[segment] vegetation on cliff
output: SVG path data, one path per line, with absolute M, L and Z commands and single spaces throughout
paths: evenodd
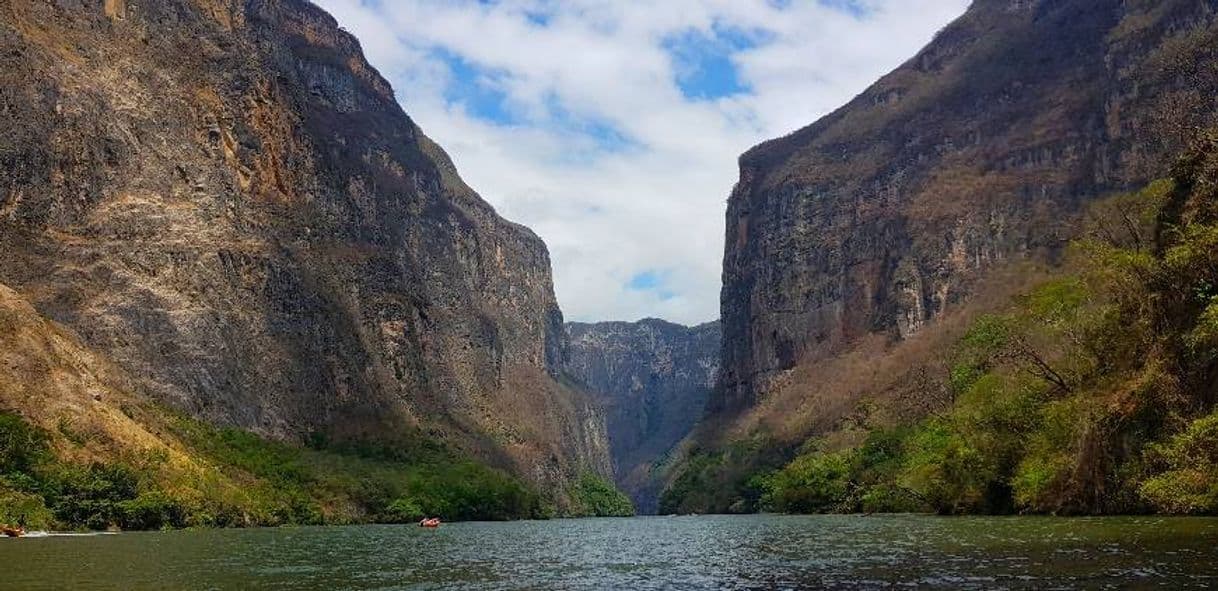
M 325 523 L 411 522 L 426 514 L 450 520 L 502 519 L 605 514 L 622 511 L 575 498 L 577 490 L 551 491 L 479 461 L 474 455 L 419 428 L 400 423 L 390 434 L 342 439 L 315 433 L 302 441 L 267 439 L 237 428 L 219 428 L 149 400 L 120 369 L 82 343 L 75 333 L 41 315 L 20 295 L 0 284 L 0 523 L 21 523 L 34 528 L 68 529 L 260 526 Z M 576 473 L 571 484 L 588 482 Z
M 624 493 L 596 474 L 589 472 L 585 472 L 573 488 L 570 495 L 574 502 L 577 512 L 582 515 L 609 517 L 626 517 L 635 515 L 635 509 L 630 499 Z
M 35 528 L 146 529 L 195 526 L 210 527 L 261 526 L 359 522 L 363 521 L 408 522 L 426 515 L 442 515 L 450 519 L 503 519 L 546 515 L 546 509 L 537 493 L 507 475 L 472 462 L 452 460 L 437 452 L 412 460 L 343 451 L 299 448 L 266 440 L 235 429 L 218 429 L 183 417 L 173 420 L 174 429 L 198 461 L 211 469 L 188 478 L 165 469 L 166 457 L 155 453 L 84 463 L 60 460 L 51 448 L 51 436 L 14 415 L 0 415 L 0 500 L 0 522 L 23 523 Z
M 1171 179 L 1154 183 L 1141 192 L 1107 200 L 1093 208 L 1085 236 L 1075 242 L 1061 276 L 1027 292 L 1001 313 L 980 316 L 941 361 L 950 398 L 939 411 L 916 423 L 868 428 L 857 445 L 840 446 L 828 437 L 813 438 L 798 449 L 739 454 L 741 444 L 695 455 L 663 499 L 667 511 L 699 508 L 796 512 L 933 510 L 942 513 L 1116 513 L 1121 512 L 1218 513 L 1218 281 L 1218 138 L 1206 133 L 1176 165 Z M 698 501 L 697 491 L 729 490 Z M 789 460 L 777 467 L 783 452 Z
M 411 523 L 425 516 L 441 516 L 448 520 L 494 520 L 555 517 L 556 507 L 531 487 L 504 472 L 461 458 L 424 442 L 397 442 L 393 445 L 329 446 L 319 441 L 305 448 L 272 441 L 238 429 L 220 429 L 192 419 L 166 413 L 171 436 L 181 442 L 191 458 L 206 469 L 186 474 L 171 468 L 167 454 L 151 452 L 88 462 L 65 460 L 54 448 L 87 436 L 64 429 L 59 433 L 50 433 L 13 414 L 0 413 L 0 523 L 22 524 L 35 529 L 137 529 L 274 526 L 288 524 Z M 590 472 L 581 479 L 571 495 L 577 503 L 572 516 L 617 516 L 634 514 L 626 496 Z
M 602 420 L 590 397 L 560 383 L 563 331 L 546 246 L 534 232 L 503 218 L 458 176 L 455 164 L 402 110 L 388 82 L 366 61 L 358 41 L 321 8 L 305 0 L 262 2 L 59 2 L 13 0 L 0 7 L 0 132 L 0 281 L 0 316 L 0 405 L 54 434 L 60 416 L 92 426 L 105 425 L 111 438 L 75 460 L 116 459 L 115 450 L 151 446 L 160 435 L 122 417 L 113 401 L 120 391 L 133 400 L 151 400 L 211 423 L 238 427 L 279 440 L 298 441 L 320 431 L 333 440 L 392 440 L 407 426 L 483 464 L 502 468 L 569 510 L 564 494 L 586 468 L 607 477 L 612 471 Z M 92 369 L 116 379 L 97 385 L 76 359 L 93 358 Z M 65 356 L 41 355 L 71 341 Z M 4 311 L 9 300 L 23 300 L 20 310 Z M 24 321 L 44 318 L 57 329 Z M 9 372 L 14 356 L 22 370 Z

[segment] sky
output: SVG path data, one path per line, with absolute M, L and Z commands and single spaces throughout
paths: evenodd
M 718 318 L 726 202 L 738 176 L 737 157 L 755 144 L 800 129 L 843 104 L 918 51 L 968 6 L 965 0 L 314 0 L 360 40 L 368 59 L 391 83 L 406 112 L 451 155 L 463 179 L 506 218 L 529 226 L 545 240 L 550 251 L 558 300 L 568 321 L 628 320 L 655 317 L 690 325 Z

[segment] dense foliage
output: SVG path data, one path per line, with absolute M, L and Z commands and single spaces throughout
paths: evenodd
M 176 431 L 196 450 L 221 466 L 230 466 L 258 478 L 256 485 L 243 488 L 257 523 L 312 523 L 352 521 L 411 522 L 425 516 L 439 516 L 449 520 L 496 520 L 544 516 L 553 512 L 535 491 L 503 472 L 409 441 L 380 445 L 334 445 L 318 440 L 306 448 L 268 441 L 250 433 L 234 429 L 216 429 L 191 419 L 177 418 Z M 209 525 L 244 525 L 245 513 L 236 520 L 221 507 Z M 327 508 L 352 506 L 356 510 L 336 511 Z
M 555 507 L 530 487 L 505 473 L 419 442 L 404 441 L 375 445 L 331 445 L 319 439 L 305 447 L 270 441 L 240 430 L 220 429 L 178 415 L 170 418 L 171 429 L 193 459 L 211 469 L 189 472 L 167 469 L 168 458 L 161 453 L 89 463 L 62 460 L 52 449 L 51 436 L 15 415 L 0 413 L 0 523 L 21 524 L 31 528 L 146 529 L 189 527 L 231 527 L 363 522 L 411 523 L 425 516 L 439 516 L 447 520 L 494 520 L 550 517 L 556 513 Z M 589 473 L 573 493 L 579 515 L 626 515 L 634 513 L 629 501 L 611 485 Z
M 162 507 L 159 502 L 165 500 L 155 491 L 141 492 L 142 469 L 127 463 L 100 464 L 70 464 L 57 461 L 49 446 L 49 436 L 13 415 L 0 414 L 0 523 L 19 524 L 41 528 L 62 524 L 97 529 L 113 526 L 152 528 L 163 526 L 164 512 L 175 512 L 176 507 Z
M 695 490 L 717 480 L 748 509 L 799 512 L 932 510 L 943 513 L 1110 513 L 1117 512 L 1218 513 L 1218 233 L 1218 139 L 1207 135 L 1178 163 L 1170 180 L 1155 183 L 1141 192 L 1108 200 L 1095 208 L 1086 233 L 1072 248 L 1070 274 L 1032 289 L 1004 312 L 981 317 L 947 355 L 951 401 L 947 408 L 910 427 L 873 429 L 860 446 L 832 449 L 822 440 L 810 440 L 781 468 L 773 470 L 754 460 L 751 474 L 739 468 L 748 462 L 724 462 L 725 452 L 696 454 L 665 495 L 666 510 L 688 507 Z
M 633 504 L 629 498 L 610 483 L 593 473 L 585 472 L 576 484 L 571 496 L 580 514 L 607 517 L 623 517 L 632 516 L 636 513 Z
M 756 511 L 761 494 L 759 474 L 775 469 L 783 464 L 789 453 L 769 437 L 759 436 L 744 440 L 731 442 L 720 450 L 695 449 L 688 452 L 682 469 L 675 480 L 665 489 L 660 498 L 660 513 L 664 514 L 719 511 L 742 513 Z

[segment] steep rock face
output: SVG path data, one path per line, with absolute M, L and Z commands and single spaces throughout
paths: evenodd
M 717 376 L 720 345 L 720 330 L 718 321 L 687 328 L 655 318 L 636 322 L 568 323 L 567 371 L 599 399 L 605 410 L 611 452 L 618 484 L 631 495 L 639 513 L 654 513 L 661 481 L 653 474 L 655 467 L 691 430 L 704 411 L 706 402 Z
M 71 335 L 46 320 L 14 291 L 0 283 L 0 411 L 18 412 L 48 430 L 60 429 L 61 425 L 88 425 L 87 432 L 91 441 L 99 447 L 117 448 L 131 454 L 153 449 L 172 453 L 146 426 L 141 425 L 122 411 L 134 399 L 125 392 L 126 378 L 108 362 L 83 346 Z M 179 452 L 169 458 L 176 463 L 184 462 Z
M 139 380 L 138 388 L 204 419 L 288 439 L 318 433 L 334 437 L 380 438 L 417 431 L 557 488 L 580 470 L 610 473 L 603 421 L 590 400 L 553 379 L 561 370 L 563 324 L 553 293 L 547 249 L 529 229 L 505 221 L 461 181 L 448 157 L 400 109 L 387 82 L 365 62 L 357 42 L 327 14 L 303 0 L 171 0 L 137 3 L 91 0 L 8 0 L 0 4 L 0 113 L 0 277 L 49 318 L 68 327 Z
M 906 339 L 962 300 L 985 271 L 1003 262 L 1029 257 L 1055 257 L 1074 231 L 1080 206 L 1090 198 L 1139 185 L 1164 173 L 1164 159 L 1175 152 L 1190 127 L 1214 122 L 1218 3 L 1211 0 L 977 0 L 965 15 L 942 31 L 926 49 L 834 114 L 790 135 L 758 146 L 740 158 L 741 175 L 728 204 L 722 299 L 723 341 L 721 387 L 712 398 L 710 411 L 726 417 L 753 405 L 794 366 L 830 355 L 865 334 L 879 332 Z

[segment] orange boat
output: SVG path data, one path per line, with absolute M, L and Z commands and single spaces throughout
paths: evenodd
M 25 535 L 25 530 L 21 527 L 12 527 L 4 525 L 0 525 L 0 534 L 3 534 L 4 536 L 16 538 Z
M 419 522 L 420 527 L 431 528 L 437 528 L 440 526 L 441 522 L 440 518 L 425 518 Z

